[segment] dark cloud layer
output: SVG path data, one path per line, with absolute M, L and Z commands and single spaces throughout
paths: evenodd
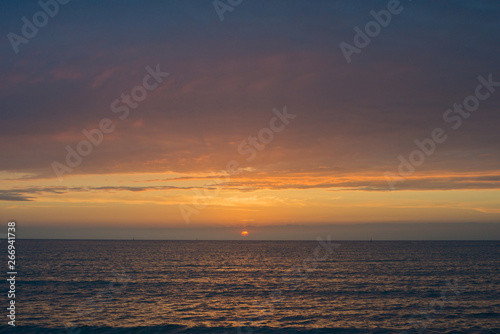
M 372 17 L 368 13 L 386 8 L 387 1 L 305 1 L 245 1 L 220 22 L 210 1 L 163 2 L 107 1 L 70 2 L 15 55 L 6 37 L 0 44 L 0 140 L 0 170 L 33 172 L 52 177 L 51 162 L 64 160 L 66 145 L 74 146 L 82 139 L 81 130 L 96 127 L 100 119 L 107 117 L 116 121 L 116 129 L 73 173 L 102 173 L 144 171 L 202 171 L 222 169 L 228 160 L 241 158 L 235 149 L 241 141 L 267 125 L 273 108 L 285 106 L 299 118 L 251 164 L 260 168 L 281 169 L 335 166 L 350 170 L 391 170 L 397 168 L 397 156 L 408 154 L 414 149 L 413 139 L 427 137 L 435 127 L 446 127 L 442 119 L 444 110 L 474 92 L 478 76 L 491 74 L 499 82 L 500 4 L 496 1 L 401 1 L 404 10 L 348 65 L 340 51 L 339 42 L 352 42 L 355 26 L 363 27 Z M 500 92 L 497 92 L 443 144 L 421 170 L 493 170 L 498 168 L 498 132 Z M 150 95 L 126 121 L 120 121 L 110 108 L 112 101 L 142 82 L 146 66 L 157 65 L 172 74 L 164 84 Z M 22 16 L 29 17 L 39 9 L 36 1 L 10 1 L 1 3 L 0 29 L 3 36 L 10 32 L 20 33 Z

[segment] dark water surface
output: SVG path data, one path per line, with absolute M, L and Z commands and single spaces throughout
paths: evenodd
M 0 332 L 35 333 L 359 333 L 400 333 L 404 331 L 428 333 L 500 333 L 500 242 L 457 241 L 427 242 L 408 241 L 370 242 L 231 241 L 96 241 L 18 240 L 16 244 L 18 272 L 16 291 L 16 328 L 8 328 L 5 307 Z

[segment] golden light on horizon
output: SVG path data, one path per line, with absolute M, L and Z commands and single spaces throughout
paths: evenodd
M 242 231 L 241 233 L 241 237 L 242 236 L 244 237 L 248 235 L 248 231 L 244 230 L 246 231 Z

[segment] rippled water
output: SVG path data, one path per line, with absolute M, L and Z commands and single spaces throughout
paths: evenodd
M 96 241 L 18 240 L 17 325 L 16 332 L 24 331 L 32 333 L 54 332 L 67 333 L 108 332 L 133 333 L 287 333 L 300 332 L 316 333 L 423 332 L 447 333 L 452 331 L 494 333 L 500 329 L 500 242 L 325 242 L 193 241 Z M 0 327 L 0 331 L 7 331 L 6 327 Z

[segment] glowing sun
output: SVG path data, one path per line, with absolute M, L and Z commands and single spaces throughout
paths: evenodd
M 248 235 L 248 231 L 242 231 L 241 234 L 241 236 L 247 236 Z

